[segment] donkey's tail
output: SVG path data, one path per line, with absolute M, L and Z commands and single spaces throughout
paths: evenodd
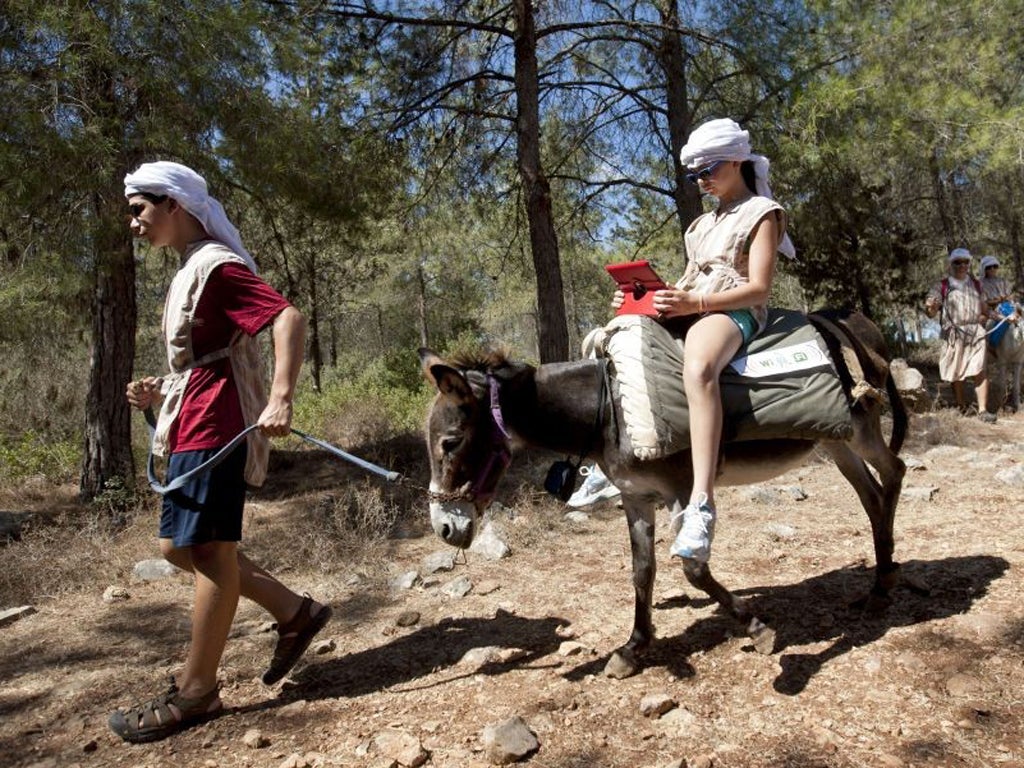
M 905 404 L 896 384 L 894 377 L 890 371 L 885 383 L 887 395 L 892 412 L 893 422 L 892 432 L 889 442 L 890 451 L 895 455 L 899 454 L 908 431 L 909 423 L 909 417 Z

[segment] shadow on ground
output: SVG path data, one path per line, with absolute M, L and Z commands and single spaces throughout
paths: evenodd
M 834 570 L 797 583 L 738 589 L 734 593 L 746 598 L 754 614 L 776 629 L 775 654 L 780 654 L 781 672 L 772 684 L 779 693 L 798 695 L 825 664 L 853 649 L 880 639 L 892 628 L 910 626 L 965 613 L 1010 566 L 1004 558 L 991 556 L 971 556 L 929 561 L 911 561 L 903 564 L 904 573 L 931 589 L 927 596 L 902 588 L 893 592 L 891 607 L 877 615 L 850 606 L 866 594 L 874 580 L 874 569 L 862 565 Z M 696 674 L 687 659 L 697 652 L 708 652 L 744 630 L 733 617 L 721 611 L 692 623 L 679 634 L 657 638 L 643 658 L 644 667 L 664 667 L 681 680 Z M 589 674 L 601 674 L 607 657 L 576 667 L 566 677 L 578 681 Z M 786 653 L 787 648 L 832 641 L 828 647 L 816 654 Z M 694 607 L 707 606 L 711 601 L 705 597 L 688 602 Z M 662 635 L 672 632 L 664 614 L 660 618 Z M 678 608 L 678 599 L 671 604 L 658 604 L 657 609 Z M 630 629 L 623 626 L 623 641 Z
M 434 625 L 423 627 L 384 644 L 322 663 L 309 665 L 293 676 L 292 681 L 284 686 L 278 699 L 239 708 L 239 712 L 274 708 L 298 699 L 313 700 L 360 696 L 386 689 L 407 685 L 417 687 L 446 684 L 453 678 L 483 674 L 498 675 L 531 663 L 556 651 L 562 640 L 556 633 L 556 628 L 567 623 L 565 619 L 554 617 L 530 618 L 499 611 L 493 619 L 476 617 L 444 620 Z M 477 667 L 455 668 L 456 663 L 470 650 L 489 646 L 523 649 L 525 655 L 509 663 L 490 663 Z M 421 679 L 446 668 L 454 674 L 442 680 L 428 683 Z

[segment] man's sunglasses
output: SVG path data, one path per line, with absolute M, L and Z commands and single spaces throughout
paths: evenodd
M 712 177 L 719 165 L 724 162 L 724 159 L 713 163 L 695 172 L 688 173 L 684 176 L 687 182 L 694 184 L 701 180 L 706 180 Z
M 951 262 L 953 266 L 964 266 L 969 265 L 970 262 L 967 260 L 955 260 Z
M 133 203 L 128 206 L 132 218 L 138 218 L 145 210 L 145 203 Z M 161 196 L 156 196 L 150 201 L 152 205 L 157 205 L 167 200 L 167 195 L 159 195 Z

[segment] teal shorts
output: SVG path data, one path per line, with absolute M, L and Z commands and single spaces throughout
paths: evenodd
M 743 344 L 747 344 L 756 334 L 758 328 L 756 320 L 750 311 L 745 309 L 726 311 L 725 314 L 735 323 L 741 332 Z

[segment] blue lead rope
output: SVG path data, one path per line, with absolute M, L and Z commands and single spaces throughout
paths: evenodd
M 209 459 L 200 465 L 164 484 L 159 483 L 155 470 L 155 458 L 151 447 L 148 458 L 147 469 L 148 482 L 156 493 L 164 495 L 182 487 L 194 477 L 207 473 L 224 461 L 249 433 L 258 428 L 258 424 L 247 427 Z M 391 483 L 402 476 L 397 472 L 385 469 L 346 452 L 335 446 L 296 429 L 290 429 L 292 434 L 335 455 L 361 468 L 384 478 Z M 145 414 L 151 433 L 155 431 L 155 419 L 151 409 L 146 409 Z

